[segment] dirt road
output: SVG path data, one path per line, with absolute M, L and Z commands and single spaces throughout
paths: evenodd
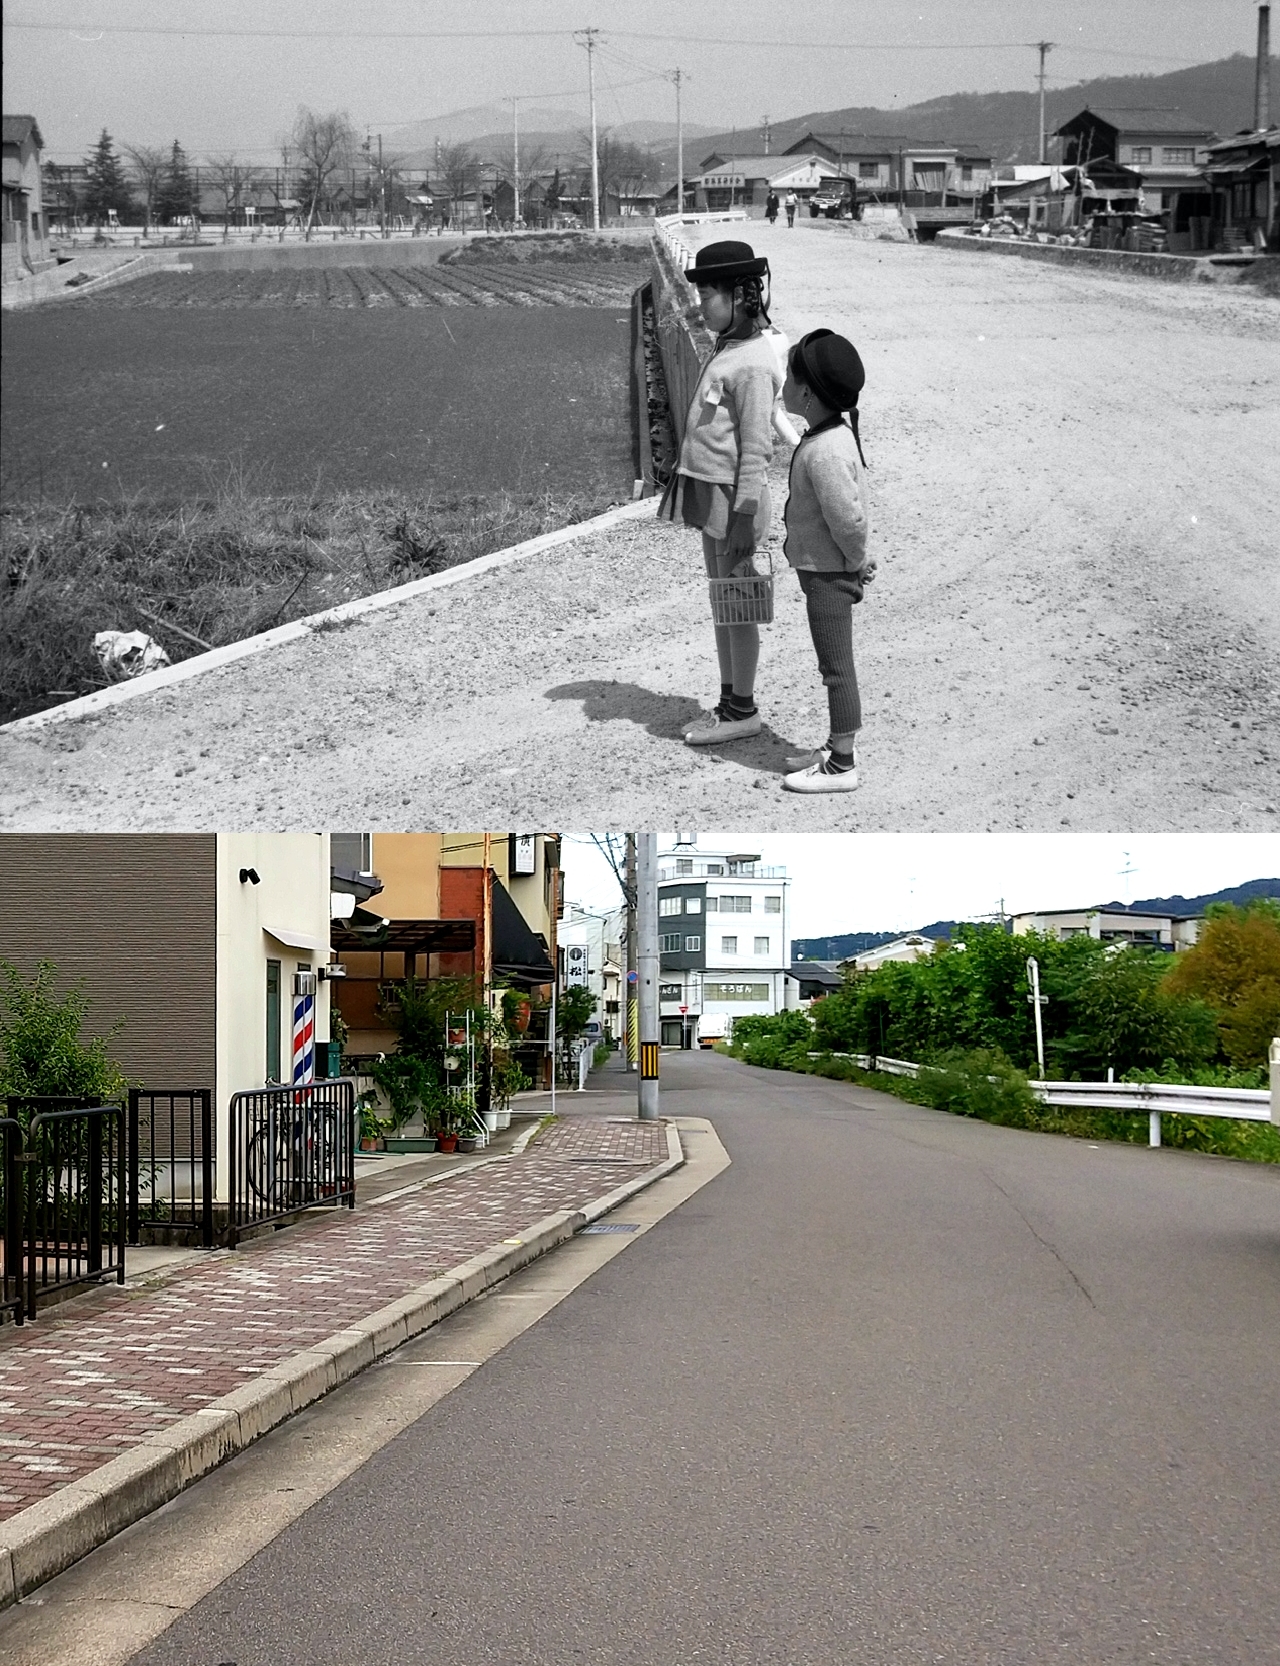
M 775 317 L 793 338 L 821 322 L 851 334 L 868 364 L 863 420 L 880 575 L 854 620 L 865 707 L 861 786 L 855 795 L 800 800 L 779 791 L 781 755 L 825 734 L 825 707 L 794 577 L 782 572 L 777 623 L 766 634 L 759 691 L 766 734 L 714 756 L 681 745 L 679 724 L 714 693 L 717 676 L 694 536 L 636 521 L 82 721 L 0 735 L 1 818 L 7 827 L 443 826 L 491 820 L 571 827 L 696 824 L 767 828 L 1275 830 L 1280 812 L 1280 620 L 1274 464 L 1280 453 L 1280 304 L 1239 290 L 1071 271 L 943 248 L 860 242 L 804 225 L 750 230 L 774 264 Z

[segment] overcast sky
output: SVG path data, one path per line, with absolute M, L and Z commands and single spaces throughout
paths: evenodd
M 909 930 L 942 919 L 977 919 L 995 913 L 1002 904 L 1012 913 L 1177 894 L 1196 896 L 1254 879 L 1280 877 L 1280 835 L 903 834 L 795 835 L 698 833 L 696 842 L 702 852 L 756 852 L 765 863 L 786 867 L 790 878 L 791 937 L 824 936 L 856 931 Z M 620 900 L 616 881 L 586 834 L 565 837 L 566 896 L 591 908 L 610 909 Z M 671 849 L 673 834 L 662 834 L 659 849 Z
M 937 0 L 792 0 L 384 0 L 376 7 L 336 0 L 220 0 L 216 7 L 190 0 L 4 0 L 5 110 L 36 115 L 52 156 L 63 161 L 83 155 L 105 125 L 119 142 L 165 144 L 177 137 L 192 154 L 230 150 L 264 162 L 300 102 L 319 109 L 346 108 L 359 128 L 382 129 L 509 97 L 542 97 L 586 111 L 586 57 L 571 32 L 589 24 L 601 30 L 598 76 L 599 120 L 674 119 L 674 94 L 656 75 L 678 65 L 687 75 L 686 118 L 713 126 L 746 125 L 852 104 L 893 107 L 952 92 L 1033 87 L 1038 38 L 1058 43 L 1048 62 L 1058 84 L 1115 73 L 1157 73 L 1255 48 L 1255 0 Z

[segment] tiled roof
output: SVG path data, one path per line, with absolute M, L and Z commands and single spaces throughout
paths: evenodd
M 29 136 L 33 134 L 37 148 L 43 149 L 43 141 L 35 117 L 27 115 L 3 115 L 2 120 L 2 142 L 6 145 L 12 144 L 21 145 Z
M 1213 130 L 1175 109 L 1161 108 L 1149 109 L 1137 108 L 1087 107 L 1058 129 L 1060 133 L 1089 115 L 1123 133 L 1186 135 L 1210 135 Z

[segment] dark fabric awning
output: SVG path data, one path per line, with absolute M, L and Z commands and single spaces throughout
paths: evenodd
M 493 973 L 514 982 L 532 986 L 554 981 L 555 971 L 550 960 L 548 946 L 542 936 L 533 932 L 505 887 L 494 877 L 492 898 Z
M 359 930 L 361 915 L 372 918 L 358 907 L 352 921 L 333 921 L 331 937 L 332 947 L 339 952 L 384 951 L 420 954 L 474 951 L 476 940 L 475 920 L 389 920 L 379 930 Z

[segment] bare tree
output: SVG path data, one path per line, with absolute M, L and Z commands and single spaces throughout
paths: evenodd
M 330 180 L 340 168 L 351 166 L 358 146 L 357 135 L 347 112 L 318 113 L 301 104 L 289 136 L 290 145 L 303 166 L 306 193 L 310 198 L 304 237 L 309 240 L 318 207 Z
M 470 190 L 478 186 L 480 161 L 474 150 L 464 142 L 439 146 L 437 161 L 438 172 L 449 193 L 453 217 L 457 218 L 457 206 Z
M 232 214 L 238 213 L 247 194 L 256 188 L 258 181 L 252 169 L 240 163 L 233 152 L 209 157 L 209 166 L 214 176 L 217 188 L 224 197 L 224 228 L 229 225 Z
M 124 145 L 124 152 L 131 162 L 141 190 L 144 213 L 144 233 L 149 236 L 153 225 L 155 203 L 170 159 L 169 152 L 161 147 Z

